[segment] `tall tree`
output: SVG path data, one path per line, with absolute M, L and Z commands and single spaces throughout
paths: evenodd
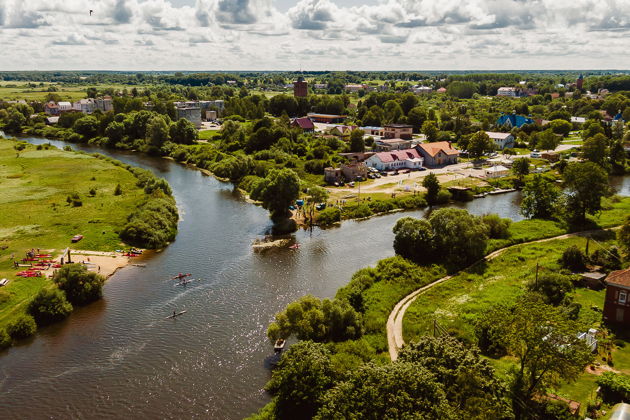
M 582 147 L 582 154 L 584 158 L 598 165 L 603 168 L 608 168 L 608 140 L 605 135 L 600 133 L 585 140 Z
M 526 158 L 519 158 L 514 160 L 511 170 L 518 179 L 520 184 L 523 182 L 523 178 L 529 174 L 530 162 L 530 158 L 524 157 Z
M 469 154 L 472 158 L 477 159 L 481 158 L 485 153 L 490 152 L 494 150 L 494 145 L 492 141 L 488 135 L 483 131 L 479 131 L 472 135 L 468 141 L 467 150 Z
M 429 120 L 425 120 L 422 125 L 422 130 L 421 128 L 422 133 L 426 135 L 428 141 L 436 141 L 438 137 L 439 131 L 437 124 L 433 121 Z
M 283 169 L 272 169 L 265 178 L 260 180 L 254 185 L 251 197 L 255 200 L 262 201 L 262 205 L 271 212 L 271 216 L 274 221 L 283 219 L 289 217 L 289 206 L 299 197 L 300 180 L 296 173 L 290 169 L 285 168 Z
M 422 183 L 423 187 L 427 190 L 426 195 L 427 202 L 431 205 L 435 204 L 437 202 L 437 198 L 440 188 L 440 184 L 436 175 L 432 172 L 425 176 Z
M 582 163 L 569 163 L 563 173 L 566 190 L 566 212 L 570 220 L 577 223 L 583 223 L 586 218 L 586 214 L 594 214 L 601 210 L 601 198 L 610 193 L 610 187 L 607 174 L 600 166 L 592 162 L 586 162 Z
M 525 217 L 532 218 L 550 218 L 554 214 L 555 208 L 560 192 L 558 188 L 538 173 L 523 187 L 523 198 L 521 204 L 521 212 Z
M 159 148 L 169 139 L 169 133 L 168 126 L 163 116 L 159 115 L 154 115 L 148 122 L 146 128 L 146 135 L 149 140 L 152 146 Z
M 350 152 L 365 152 L 365 143 L 363 138 L 364 136 L 364 131 L 359 129 L 353 129 L 350 135 Z

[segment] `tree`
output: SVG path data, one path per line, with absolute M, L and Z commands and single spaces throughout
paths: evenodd
M 569 270 L 576 272 L 580 272 L 586 269 L 587 258 L 583 252 L 575 245 L 572 245 L 564 250 L 562 255 L 559 261 L 562 267 Z
M 601 124 L 600 120 L 589 119 L 583 124 L 582 129 L 582 138 L 585 140 L 594 136 L 597 134 L 604 134 L 604 129 Z
M 609 193 L 610 188 L 607 174 L 601 167 L 592 162 L 586 162 L 582 163 L 569 163 L 563 173 L 566 190 L 566 206 L 565 210 L 571 221 L 578 223 L 583 223 L 586 219 L 586 214 L 594 214 L 601 210 L 601 198 Z
M 315 205 L 319 203 L 325 203 L 329 196 L 329 192 L 324 188 L 318 186 L 314 186 L 309 188 L 307 202 L 310 206 L 310 222 L 313 223 L 313 217 Z
M 421 131 L 420 130 L 427 118 L 426 112 L 424 108 L 418 106 L 411 109 L 407 116 L 407 120 L 409 124 L 413 126 L 413 131 L 417 133 Z
M 422 130 L 421 130 L 426 136 L 428 141 L 436 141 L 438 137 L 439 131 L 438 127 L 435 121 L 430 120 L 426 120 L 422 125 Z
M 275 418 L 291 418 L 300 419 L 312 418 L 320 406 L 325 392 L 332 387 L 335 378 L 329 350 L 322 344 L 309 341 L 302 341 L 292 345 L 282 357 L 276 368 L 272 372 L 272 376 L 265 388 L 274 395 L 275 405 Z
M 125 132 L 125 125 L 121 122 L 112 121 L 112 122 L 108 124 L 104 132 L 106 137 L 108 137 L 110 145 L 115 145 L 123 140 Z
M 557 201 L 560 195 L 560 191 L 557 187 L 547 180 L 540 174 L 533 175 L 533 179 L 524 185 L 523 192 L 523 197 L 521 203 L 521 213 L 528 218 L 550 218 L 554 213 Z
M 165 119 L 162 115 L 154 115 L 148 122 L 146 126 L 146 138 L 149 139 L 152 146 L 159 148 L 169 139 L 169 133 L 168 126 Z
M 404 113 L 399 103 L 393 100 L 390 100 L 383 103 L 384 117 L 386 123 L 395 123 L 399 122 L 404 115 Z
M 488 237 L 492 239 L 504 239 L 508 238 L 510 234 L 509 229 L 511 222 L 510 218 L 502 218 L 496 214 L 493 213 L 489 214 L 485 214 L 480 217 L 481 222 L 486 226 L 487 230 Z
M 218 162 L 211 167 L 213 173 L 214 173 L 219 177 L 228 179 L 233 183 L 236 188 L 241 181 L 245 176 L 249 175 L 254 165 L 253 159 L 249 156 L 231 156 Z
M 27 118 L 15 108 L 10 108 L 8 112 L 8 116 L 4 128 L 7 132 L 16 133 L 21 132 L 23 124 L 25 126 L 27 122 Z
M 86 266 L 79 264 L 66 264 L 57 271 L 53 276 L 53 281 L 60 289 L 64 291 L 67 298 L 72 304 L 79 305 L 83 305 L 102 298 L 102 287 L 104 283 L 104 277 L 96 273 L 87 271 Z
M 11 338 L 15 340 L 27 338 L 31 336 L 36 332 L 37 328 L 36 322 L 32 316 L 28 315 L 21 315 L 13 321 L 7 325 L 7 332 Z
M 365 143 L 363 138 L 364 134 L 364 131 L 359 129 L 353 129 L 350 135 L 350 152 L 365 152 Z
M 395 253 L 418 263 L 429 263 L 433 260 L 435 253 L 434 234 L 430 223 L 424 219 L 417 219 L 409 217 L 405 217 L 398 220 L 393 229 L 395 236 L 393 245 Z
M 609 155 L 610 155 L 611 171 L 614 174 L 619 175 L 623 175 L 626 170 L 626 161 L 627 163 L 626 153 L 624 149 L 623 143 L 620 139 L 612 142 Z
M 485 253 L 487 237 L 487 228 L 476 218 L 465 210 L 452 208 L 442 208 L 433 212 L 428 220 L 432 227 L 435 240 L 435 247 L 437 255 L 441 255 L 445 261 L 451 264 L 459 266 L 471 263 L 480 259 Z
M 289 207 L 299 196 L 300 180 L 296 173 L 290 169 L 285 168 L 283 169 L 272 169 L 265 178 L 258 181 L 254 186 L 251 195 L 252 199 L 261 201 L 264 208 L 270 210 L 272 219 L 278 220 L 289 216 Z
M 169 132 L 171 140 L 172 141 L 179 144 L 193 144 L 198 137 L 198 132 L 194 124 L 184 118 L 180 118 L 178 121 L 170 126 Z
M 517 176 L 519 183 L 523 183 L 523 178 L 529 174 L 530 164 L 530 159 L 526 157 L 520 158 L 514 160 L 511 170 L 513 174 Z
M 400 362 L 378 365 L 371 363 L 363 365 L 349 375 L 347 380 L 340 383 L 325 394 L 322 400 L 322 405 L 315 418 L 319 420 L 336 419 L 390 419 L 399 418 L 456 419 L 454 409 L 449 406 L 444 389 L 438 382 L 434 374 L 419 364 Z
M 436 203 L 438 194 L 440 189 L 440 184 L 436 175 L 432 172 L 425 176 L 422 183 L 423 187 L 427 190 L 426 195 L 426 199 L 429 204 L 432 205 Z
M 88 115 L 83 117 L 76 120 L 73 126 L 73 130 L 77 133 L 81 135 L 86 139 L 90 139 L 94 137 L 98 134 L 99 124 L 98 120 L 93 115 Z
M 494 150 L 494 145 L 492 141 L 488 135 L 483 131 L 479 131 L 472 135 L 468 141 L 467 150 L 469 154 L 472 158 L 477 159 L 481 158 L 485 153 L 490 152 Z
M 447 94 L 463 99 L 467 99 L 471 98 L 476 92 L 476 87 L 474 83 L 470 82 L 458 81 L 454 81 L 447 86 Z
M 363 324 L 361 315 L 346 301 L 337 299 L 331 300 L 327 299 L 321 300 L 311 295 L 307 295 L 291 303 L 281 312 L 275 315 L 275 320 L 268 328 L 267 335 L 272 340 L 288 337 L 294 335 L 299 339 L 321 342 L 332 341 L 341 341 L 359 338 L 363 333 Z
M 570 319 L 564 309 L 551 306 L 544 303 L 539 296 L 528 294 L 518 300 L 514 306 L 498 305 L 481 315 L 489 323 L 495 326 L 499 333 L 496 337 L 509 354 L 517 358 L 517 367 L 512 374 L 512 390 L 516 402 L 513 406 L 517 418 L 524 418 L 526 415 L 520 403 L 529 404 L 536 395 L 544 395 L 547 389 L 555 387 L 562 381 L 570 382 L 575 380 L 583 371 L 587 364 L 592 361 L 593 355 L 584 342 L 577 337 L 583 327 L 578 323 Z
M 46 325 L 66 318 L 72 311 L 73 307 L 67 300 L 63 292 L 57 288 L 50 289 L 42 289 L 33 299 L 28 306 L 28 311 L 33 317 L 38 325 Z
M 434 374 L 436 378 L 446 393 L 446 397 L 451 405 L 461 410 L 460 418 L 476 419 L 499 418 L 508 418 L 510 410 L 504 398 L 507 390 L 504 384 L 495 376 L 494 371 L 488 361 L 480 356 L 478 348 L 463 343 L 451 335 L 444 335 L 439 337 L 423 336 L 417 342 L 413 342 L 405 346 L 399 355 L 398 362 L 406 362 L 421 366 Z
M 554 134 L 565 136 L 569 134 L 569 133 L 572 129 L 573 128 L 571 123 L 570 122 L 563 119 L 556 119 L 552 121 L 549 124 Z
M 566 295 L 574 290 L 574 286 L 569 276 L 551 272 L 542 274 L 538 279 L 533 281 L 528 284 L 527 289 L 531 292 L 536 292 L 543 296 L 544 302 L 549 305 L 558 306 L 565 303 L 571 299 Z
M 627 216 L 625 221 L 621 228 L 617 233 L 617 239 L 619 246 L 626 255 L 626 256 L 630 256 L 630 216 Z
M 541 150 L 555 150 L 561 142 L 561 138 L 554 133 L 552 129 L 548 129 L 539 134 L 537 145 Z
M 582 147 L 582 154 L 584 158 L 598 165 L 603 168 L 607 168 L 608 164 L 608 140 L 604 134 L 596 134 L 596 135 L 585 140 Z

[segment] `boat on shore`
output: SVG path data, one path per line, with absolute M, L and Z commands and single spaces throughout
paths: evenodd
M 274 344 L 274 352 L 278 353 L 282 351 L 284 349 L 286 342 L 286 340 L 281 338 L 277 340 L 276 341 Z

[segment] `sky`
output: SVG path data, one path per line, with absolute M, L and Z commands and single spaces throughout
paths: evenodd
M 630 69 L 630 0 L 163 0 L 0 0 L 0 70 L 185 70 L 417 70 Z

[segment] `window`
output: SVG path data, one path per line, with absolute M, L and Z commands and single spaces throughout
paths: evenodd
M 619 296 L 619 301 L 617 301 L 621 304 L 625 304 L 626 302 L 627 295 L 625 291 L 620 291 Z

